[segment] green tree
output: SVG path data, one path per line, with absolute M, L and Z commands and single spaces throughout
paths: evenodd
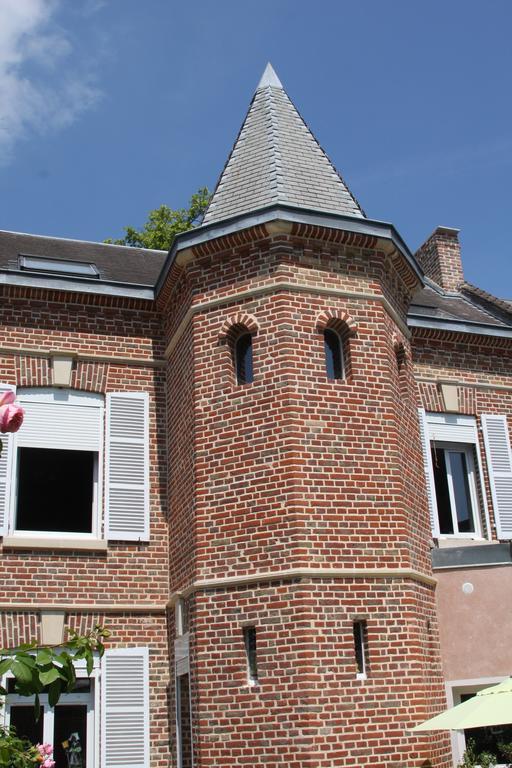
M 110 631 L 98 625 L 85 636 L 68 629 L 69 639 L 57 647 L 39 646 L 35 643 L 27 643 L 13 649 L 0 649 L 0 678 L 8 672 L 12 677 L 14 694 L 30 697 L 34 697 L 35 715 L 40 716 L 39 694 L 48 690 L 49 705 L 56 706 L 61 694 L 73 690 L 76 682 L 74 662 L 84 659 L 88 675 L 92 672 L 95 651 L 101 658 L 104 652 L 103 640 L 110 636 Z M 0 768 L 31 768 L 41 764 L 42 760 L 36 747 L 25 740 L 18 738 L 13 730 L 0 726 Z M 0 696 L 6 696 L 7 690 L 0 686 Z
M 205 186 L 192 195 L 188 208 L 173 210 L 165 204 L 149 212 L 147 220 L 140 230 L 129 226 L 124 228 L 126 233 L 125 237 L 118 239 L 105 239 L 105 243 L 162 250 L 169 250 L 176 235 L 191 229 L 199 223 L 208 205 L 211 195 Z

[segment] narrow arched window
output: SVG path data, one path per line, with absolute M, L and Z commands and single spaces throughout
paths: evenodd
M 324 330 L 324 344 L 326 371 L 328 379 L 340 379 L 344 377 L 343 355 L 342 342 L 337 332 L 332 329 L 328 328 Z
M 254 378 L 253 371 L 252 334 L 244 333 L 236 339 L 234 353 L 237 384 L 247 384 L 252 383 Z

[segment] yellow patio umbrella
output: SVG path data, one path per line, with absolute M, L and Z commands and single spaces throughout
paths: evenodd
M 512 676 L 500 683 L 480 691 L 470 699 L 410 729 L 414 731 L 451 730 L 461 730 L 489 726 L 512 724 Z

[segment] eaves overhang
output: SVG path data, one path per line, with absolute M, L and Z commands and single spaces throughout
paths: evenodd
M 0 285 L 4 285 L 62 291 L 67 292 L 86 293 L 152 301 L 155 297 L 154 287 L 150 285 L 128 283 L 68 276 L 27 273 L 20 270 L 0 269 Z
M 262 208 L 251 213 L 229 218 L 222 221 L 202 226 L 176 236 L 156 284 L 156 297 L 160 293 L 169 272 L 179 252 L 221 237 L 229 236 L 246 229 L 276 221 L 281 221 L 343 231 L 373 237 L 390 242 L 408 263 L 421 285 L 424 286 L 424 275 L 415 258 L 394 226 L 390 223 L 351 216 L 319 211 L 282 204 L 278 204 Z
M 407 320 L 407 325 L 411 328 L 421 328 L 466 334 L 504 338 L 512 338 L 512 328 L 502 327 L 467 321 L 445 320 L 416 315 L 409 313 Z

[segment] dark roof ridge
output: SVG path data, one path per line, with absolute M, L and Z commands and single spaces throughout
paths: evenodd
M 512 321 L 512 305 L 508 302 L 495 296 L 487 291 L 478 287 L 467 281 L 465 281 L 461 286 L 461 291 L 466 292 L 472 297 L 484 305 L 490 305 L 494 310 L 498 309 L 506 318 L 509 322 Z
M 88 240 L 50 235 L 45 235 L 22 232 L 14 230 L 6 230 L 0 229 L 0 235 L 4 234 L 11 235 L 18 235 L 24 237 L 28 237 L 46 240 L 57 240 L 61 242 L 68 242 L 87 245 L 121 248 L 125 248 L 133 251 L 135 250 L 162 254 L 163 253 L 168 253 L 168 250 L 152 249 L 139 246 L 132 246 L 120 244 L 100 242 L 92 240 Z

